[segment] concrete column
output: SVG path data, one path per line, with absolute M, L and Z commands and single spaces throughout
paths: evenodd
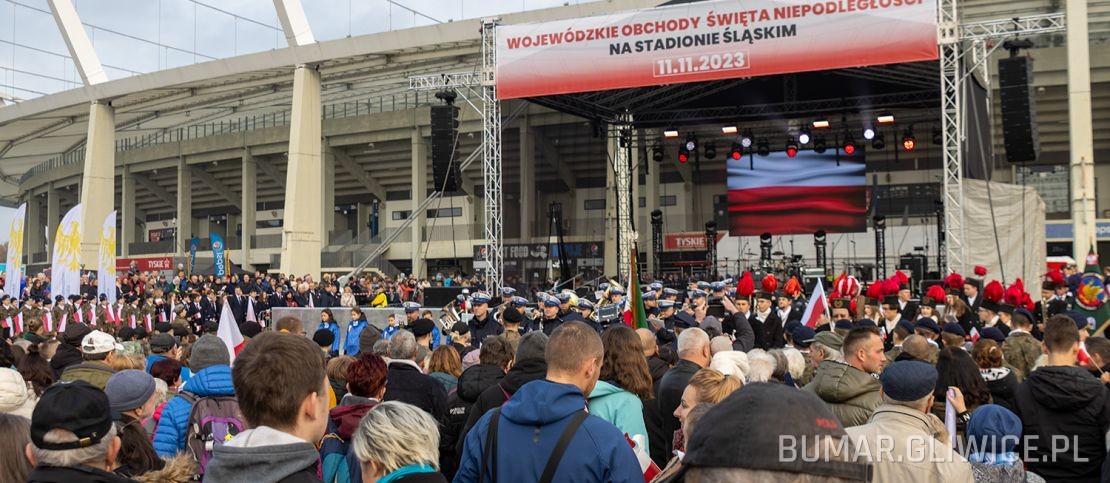
M 36 253 L 40 253 L 44 252 L 46 243 L 44 238 L 45 232 L 43 228 L 42 219 L 43 212 L 42 201 L 39 196 L 30 196 L 27 201 L 28 206 L 24 225 L 25 239 L 24 252 L 27 256 L 27 266 L 33 261 L 32 255 Z
M 99 256 L 100 236 L 104 219 L 113 209 L 114 202 L 115 158 L 115 133 L 114 110 L 108 102 L 94 102 L 90 107 L 84 167 L 80 185 L 80 201 L 83 205 L 82 226 L 81 259 L 86 266 L 95 266 Z
M 293 92 L 284 214 L 284 220 L 280 266 L 281 272 L 300 276 L 309 274 L 318 280 L 321 266 L 322 194 L 323 186 L 321 162 L 322 151 L 321 136 L 321 86 L 320 75 L 314 66 L 297 65 L 294 75 Z
M 535 224 L 536 215 L 535 144 L 534 135 L 529 125 L 529 118 L 526 113 L 521 115 L 519 123 L 520 173 L 520 195 L 519 199 L 520 221 L 520 235 L 524 242 L 528 243 L 532 237 L 538 236 Z
M 411 154 L 412 158 L 411 191 L 412 208 L 417 217 L 411 225 L 412 235 L 411 251 L 412 273 L 419 278 L 426 275 L 426 264 L 424 256 L 423 230 L 426 224 L 426 211 L 416 209 L 427 198 L 428 182 L 428 153 L 424 140 L 420 134 L 419 127 L 413 127 L 411 135 Z
M 357 203 L 357 217 L 356 226 L 351 228 L 356 238 L 356 240 L 369 239 L 369 229 L 368 225 L 372 212 L 372 203 Z M 379 220 L 379 231 L 381 228 L 381 223 Z M 379 209 L 385 206 L 380 204 Z
M 1096 216 L 1091 91 L 1087 1 L 1083 0 L 1066 0 L 1067 31 L 1066 44 L 1068 60 L 1067 76 L 1068 88 L 1071 196 L 1071 212 L 1074 232 L 1073 251 L 1075 259 L 1081 262 L 1093 246 L 1097 253 L 1096 234 Z
M 241 264 L 244 270 L 255 270 L 251 260 L 252 238 L 256 233 L 257 198 L 256 194 L 257 186 L 257 162 L 248 149 L 244 149 L 242 159 L 241 187 L 242 185 L 241 202 L 242 209 L 241 218 L 242 227 L 241 242 Z
M 645 176 L 645 184 L 643 188 L 646 203 L 644 208 L 639 209 L 637 230 L 638 229 L 641 249 L 646 253 L 648 272 L 654 274 L 659 269 L 655 265 L 652 249 L 652 237 L 651 212 L 660 208 L 660 178 L 659 173 L 662 168 L 662 163 L 656 163 L 649 158 L 644 162 L 650 165 Z M 666 225 L 664 222 L 664 230 Z
M 47 196 L 47 211 L 46 234 L 47 240 L 46 261 L 49 262 L 52 256 L 57 227 L 60 221 L 61 213 L 61 202 L 57 187 L 51 182 L 48 187 Z
M 118 243 L 121 257 L 129 257 L 129 244 L 137 241 L 137 231 L 138 231 L 135 200 L 136 183 L 129 166 L 124 166 L 123 171 L 121 185 L 121 213 L 120 242 Z M 182 236 L 180 229 L 176 228 L 178 234 L 178 238 Z
M 196 234 L 193 223 L 192 208 L 192 172 L 184 157 L 179 157 L 178 162 L 177 193 L 177 209 L 176 214 L 178 247 L 174 247 L 175 254 L 179 251 L 183 240 L 191 240 L 192 235 Z M 203 236 L 207 236 L 206 232 Z
M 328 147 L 324 152 L 323 162 L 322 187 L 323 200 L 321 218 L 322 226 L 321 233 L 321 244 L 326 247 L 330 242 L 331 232 L 335 230 L 336 226 L 335 219 L 336 216 L 335 211 L 336 200 L 334 187 L 336 158 L 332 152 L 332 148 Z

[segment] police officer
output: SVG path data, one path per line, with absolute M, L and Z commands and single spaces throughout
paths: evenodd
M 491 300 L 491 296 L 487 293 L 483 292 L 475 292 L 471 297 L 470 302 L 472 306 L 472 311 L 473 317 L 468 323 L 471 335 L 471 347 L 476 348 L 480 347 L 481 342 L 488 336 L 501 334 L 504 330 L 503 326 L 495 320 L 489 309 L 489 304 Z
M 550 296 L 545 296 L 542 301 L 543 313 L 540 323 L 544 334 L 549 336 L 563 323 L 563 319 L 559 315 L 559 307 L 560 303 L 557 298 Z

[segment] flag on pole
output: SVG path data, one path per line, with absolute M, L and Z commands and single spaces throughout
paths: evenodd
M 129 316 L 130 322 L 130 326 L 132 329 L 136 328 L 136 316 L 133 314 Z
M 631 249 L 631 260 L 629 286 L 629 310 L 631 317 L 627 319 L 630 326 L 635 329 L 644 328 L 649 328 L 646 312 L 643 301 L 639 282 L 637 256 L 635 248 Z
M 241 334 L 229 304 L 224 301 L 218 326 L 217 335 L 227 346 L 231 362 L 233 364 L 235 356 L 240 352 L 245 342 L 244 338 Z
M 58 327 L 58 332 L 63 332 L 65 329 L 67 324 L 68 314 L 64 312 L 62 312 Z
M 84 323 L 84 317 L 82 313 L 80 308 L 78 307 L 79 308 L 75 308 L 75 320 L 79 323 Z
M 89 325 L 92 326 L 96 326 L 97 324 L 95 309 L 93 306 L 90 306 L 88 310 L 88 315 Z
M 46 331 L 49 332 L 53 331 L 53 324 L 52 315 L 49 310 L 44 313 L 44 319 Z
M 22 277 L 21 268 L 22 264 L 25 218 L 28 204 L 24 203 L 16 210 L 9 233 L 9 242 L 7 250 L 5 284 L 5 293 L 13 298 L 18 299 L 22 293 L 20 289 Z
M 153 327 L 152 318 L 151 314 L 144 314 L 144 321 L 146 329 L 149 333 L 153 331 Z
M 254 307 L 253 300 L 252 298 L 248 297 L 248 302 L 246 314 L 246 321 L 258 322 Z
M 819 319 L 822 314 L 827 314 L 828 310 L 828 306 L 824 291 L 822 282 L 819 278 L 810 298 L 805 311 L 801 319 L 805 326 L 811 328 L 815 328 Z
M 22 333 L 24 326 L 23 320 L 23 316 L 22 312 L 17 312 L 14 319 L 15 325 L 15 333 Z

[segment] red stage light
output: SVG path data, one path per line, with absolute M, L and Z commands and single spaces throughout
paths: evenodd
M 910 151 L 914 150 L 916 145 L 915 138 L 907 136 L 903 140 L 903 147 L 905 151 Z
M 851 155 L 855 153 L 856 149 L 855 145 L 852 143 L 846 143 L 843 149 L 846 154 Z
M 788 157 L 792 158 L 796 156 L 797 154 L 797 148 L 792 146 L 788 146 L 785 151 Z
M 743 156 L 742 146 L 738 143 L 733 143 L 731 148 L 730 155 L 731 159 L 736 160 L 740 160 Z
M 680 150 L 678 158 L 679 162 L 684 164 L 687 163 L 688 159 L 688 153 L 684 150 Z
M 739 151 L 732 151 L 731 154 L 731 158 L 734 160 L 740 160 L 742 157 L 742 153 Z

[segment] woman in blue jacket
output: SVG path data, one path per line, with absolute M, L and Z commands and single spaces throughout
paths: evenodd
M 330 309 L 325 308 L 321 314 L 321 321 L 317 329 L 328 329 L 334 336 L 332 345 L 329 349 L 329 357 L 336 357 L 339 353 L 341 341 L 339 328 Z
M 359 352 L 359 339 L 362 331 L 369 324 L 360 308 L 356 307 L 351 309 L 351 320 L 348 325 L 347 332 L 344 344 L 344 354 L 351 356 L 356 356 Z

